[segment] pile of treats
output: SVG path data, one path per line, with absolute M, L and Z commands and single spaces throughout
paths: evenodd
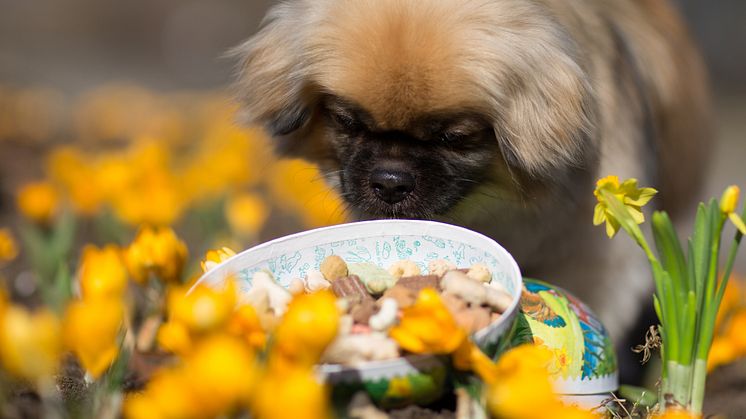
M 338 304 L 344 313 L 338 337 L 325 353 L 321 362 L 331 364 L 356 365 L 362 362 L 391 359 L 401 356 L 401 351 L 396 342 L 388 336 L 388 330 L 398 322 L 403 309 L 413 305 L 420 291 L 425 288 L 431 288 L 439 291 L 444 302 L 460 326 L 471 334 L 498 320 L 512 302 L 512 297 L 500 283 L 491 280 L 493 275 L 485 265 L 477 264 L 465 269 L 460 269 L 450 262 L 443 260 L 435 260 L 429 263 L 427 274 L 423 274 L 419 266 L 412 261 L 404 260 L 395 263 L 387 270 L 370 263 L 346 263 L 341 257 L 334 255 L 328 257 L 322 262 L 318 271 L 310 271 L 304 279 L 296 278 L 291 281 L 288 290 L 279 285 L 269 272 L 261 271 L 254 274 L 251 290 L 245 295 L 246 301 L 256 308 L 264 325 L 270 327 L 280 319 L 293 295 L 329 289 L 338 297 Z

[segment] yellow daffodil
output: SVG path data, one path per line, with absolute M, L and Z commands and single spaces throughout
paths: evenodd
M 9 229 L 5 228 L 0 228 L 0 264 L 14 260 L 18 254 L 18 248 L 15 240 Z
M 236 301 L 236 289 L 233 281 L 229 281 L 224 289 L 215 289 L 205 284 L 194 288 L 190 294 L 187 287 L 181 287 L 171 290 L 168 295 L 167 308 L 169 315 L 169 322 L 175 322 L 183 324 L 188 330 L 198 333 L 212 331 L 227 324 L 233 312 Z
M 264 419 L 282 419 L 286 418 L 303 419 L 322 419 L 329 418 L 330 414 L 327 401 L 329 397 L 328 389 L 317 381 L 311 369 L 298 368 L 300 369 L 292 369 L 281 374 L 269 371 L 263 375 L 252 398 L 251 407 L 252 412 L 256 417 Z
M 503 354 L 497 362 L 495 370 L 499 379 L 489 384 L 487 392 L 487 405 L 492 414 L 498 417 L 508 419 L 534 419 L 545 418 L 550 411 L 552 417 L 571 419 L 586 419 L 600 417 L 590 412 L 574 407 L 565 405 L 559 400 L 552 387 L 548 366 L 552 358 L 552 353 L 544 348 L 531 344 L 527 344 L 512 349 Z
M 60 322 L 52 312 L 45 309 L 32 314 L 21 307 L 11 306 L 6 308 L 0 316 L 0 360 L 7 371 L 14 375 L 34 381 L 49 377 L 57 371 L 62 351 L 62 343 Z
M 84 299 L 99 298 L 121 298 L 126 290 L 127 284 L 127 271 L 123 261 L 120 248 L 113 245 L 109 245 L 101 249 L 94 246 L 89 246 L 84 249 L 80 267 L 79 278 L 81 293 Z
M 125 250 L 125 262 L 132 277 L 140 284 L 146 283 L 152 274 L 167 282 L 180 282 L 181 273 L 187 257 L 187 247 L 176 235 L 171 228 L 155 228 L 145 227 L 140 230 L 132 244 Z
M 741 217 L 735 212 L 737 208 L 740 194 L 740 189 L 738 186 L 732 185 L 725 190 L 720 201 L 720 208 L 723 214 L 727 215 L 730 220 L 742 234 L 746 234 L 746 225 Z
M 269 216 L 269 210 L 268 206 L 263 199 L 255 194 L 245 193 L 230 198 L 227 202 L 225 208 L 225 215 L 232 232 L 239 236 L 248 237 L 255 237 L 260 231 Z
M 617 176 L 608 176 L 598 181 L 594 194 L 598 201 L 594 211 L 594 225 L 602 225 L 605 221 L 607 235 L 611 238 L 617 233 L 621 225 L 619 221 L 610 210 L 608 202 L 604 192 L 619 200 L 624 206 L 630 216 L 635 223 L 640 224 L 644 222 L 644 216 L 641 208 L 648 203 L 658 192 L 652 188 L 638 188 L 637 183 L 637 179 L 627 179 L 622 184 Z
M 93 299 L 95 300 L 75 301 L 69 305 L 66 312 L 64 326 L 64 338 L 67 348 L 74 352 L 83 366 L 94 378 L 98 378 L 105 372 L 118 356 L 120 343 L 118 339 L 124 319 L 124 306 L 121 301 L 113 299 Z
M 205 258 L 206 259 L 201 262 L 201 266 L 204 273 L 209 271 L 221 263 L 236 255 L 236 252 L 231 249 L 227 247 L 222 247 L 221 249 L 211 250 L 206 253 Z
M 27 184 L 20 189 L 18 193 L 17 200 L 18 207 L 20 211 L 25 217 L 34 222 L 41 225 L 48 225 L 57 212 L 59 205 L 59 197 L 55 188 L 48 182 L 37 182 Z
M 394 327 L 390 331 L 390 336 L 404 349 L 410 352 L 419 353 L 449 354 L 457 350 L 467 338 L 466 332 L 459 327 L 435 290 L 431 289 L 421 291 L 414 305 L 403 310 L 403 315 L 399 325 Z
M 295 367 L 311 367 L 319 360 L 324 350 L 337 336 L 340 315 L 335 296 L 330 291 L 322 291 L 314 294 L 303 294 L 295 297 L 288 306 L 288 310 L 275 331 L 274 344 L 271 350 L 271 362 L 275 362 L 279 368 L 288 365 Z

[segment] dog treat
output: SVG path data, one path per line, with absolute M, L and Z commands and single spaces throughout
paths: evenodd
M 481 307 L 466 307 L 454 314 L 454 318 L 458 325 L 467 330 L 479 330 L 489 325 L 490 324 L 491 312 L 489 309 Z
M 350 310 L 350 314 L 357 325 L 358 324 L 368 325 L 371 318 L 376 312 L 378 309 L 376 302 L 372 298 L 368 298 L 363 300 L 357 304 L 353 305 Z
M 450 262 L 446 260 L 442 259 L 437 259 L 432 261 L 428 265 L 428 270 L 429 274 L 434 275 L 441 277 L 447 272 L 453 270 L 457 269 L 457 266 Z
M 459 297 L 455 295 L 447 293 L 443 295 L 442 300 L 445 305 L 454 317 L 458 313 L 467 308 L 467 304 L 464 300 Z
M 344 260 L 339 256 L 333 255 L 325 258 L 322 262 L 319 269 L 323 275 L 325 279 L 331 282 L 348 275 L 348 266 Z
M 472 279 L 483 283 L 487 283 L 491 282 L 492 278 L 491 272 L 489 270 L 486 265 L 477 263 L 473 265 L 469 268 L 467 272 L 467 276 Z
M 346 299 L 351 303 L 351 308 L 356 304 L 358 304 L 367 299 L 372 299 L 371 295 L 368 292 L 363 283 L 357 275 L 351 275 L 335 280 L 331 285 L 331 289 L 337 297 Z
M 331 287 L 331 283 L 325 279 L 324 275 L 319 271 L 308 271 L 304 281 L 305 292 L 312 293 L 317 292 Z
M 357 275 L 362 281 L 369 292 L 374 295 L 379 295 L 395 285 L 396 279 L 387 271 L 371 263 L 357 263 L 348 265 L 349 271 L 351 275 Z
M 293 295 L 297 295 L 302 294 L 305 292 L 305 287 L 304 282 L 302 279 L 298 278 L 293 278 L 295 279 L 292 279 L 288 287 L 288 291 Z
M 398 284 L 393 287 L 389 289 L 383 294 L 382 299 L 391 299 L 395 300 L 400 308 L 406 308 L 411 306 L 415 303 L 417 296 L 416 292 L 408 288 Z
M 490 287 L 485 287 L 487 292 L 486 297 L 486 303 L 498 312 L 501 313 L 505 312 L 509 307 L 512 302 L 512 298 L 509 294 L 499 291 L 494 288 Z
M 388 271 L 394 278 L 399 279 L 403 277 L 408 277 L 417 276 L 421 274 L 420 267 L 414 262 L 410 260 L 402 260 L 395 263 L 389 267 Z
M 411 290 L 417 293 L 426 288 L 432 288 L 438 290 L 440 286 L 440 277 L 433 275 L 427 275 L 423 276 L 419 275 L 417 276 L 411 276 L 403 277 L 398 280 L 396 284 Z
M 321 361 L 325 363 L 338 363 L 348 365 L 355 365 L 363 362 L 398 358 L 400 355 L 398 346 L 395 341 L 379 333 L 371 333 L 367 334 L 353 334 L 340 336 L 327 348 L 322 357 Z
M 514 300 L 504 286 L 492 279 L 492 274 L 486 265 L 477 263 L 468 268 L 459 268 L 451 262 L 442 259 L 431 261 L 428 266 L 429 274 L 423 275 L 419 266 L 411 260 L 399 260 L 386 269 L 371 263 L 348 263 L 338 256 L 329 256 L 321 264 L 320 269 L 307 271 L 305 277 L 292 279 L 289 283 L 290 292 L 279 285 L 269 272 L 262 271 L 254 273 L 252 288 L 244 295 L 244 299 L 255 308 L 263 328 L 275 328 L 294 294 L 312 293 L 330 289 L 337 298 L 337 304 L 341 313 L 338 336 L 322 357 L 323 362 L 353 365 L 363 362 L 396 358 L 403 355 L 395 340 L 387 336 L 388 330 L 399 322 L 401 310 L 412 306 L 423 289 L 430 288 L 439 292 L 442 300 L 458 325 L 469 333 L 474 333 L 498 321 Z
M 485 303 L 487 299 L 487 288 L 483 283 L 470 279 L 465 273 L 454 270 L 446 273 L 441 281 L 441 285 L 445 293 L 455 295 L 461 298 L 468 303 L 474 305 L 481 305 Z
M 385 298 L 381 300 L 381 307 L 378 313 L 369 318 L 368 324 L 374 331 L 385 331 L 394 325 L 397 321 L 398 305 L 395 299 Z
M 254 274 L 252 278 L 252 287 L 245 297 L 246 301 L 257 309 L 257 311 L 264 311 L 265 307 L 272 311 L 275 316 L 280 317 L 285 313 L 288 305 L 292 299 L 291 293 L 286 289 L 277 283 L 269 272 L 263 271 L 259 271 Z

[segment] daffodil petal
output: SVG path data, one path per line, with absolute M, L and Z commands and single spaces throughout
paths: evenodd
M 644 215 L 641 210 L 642 209 L 632 206 L 627 206 L 628 212 L 634 221 L 634 222 L 638 224 L 642 224 L 645 220 Z
M 729 215 L 729 218 L 731 221 L 742 234 L 746 235 L 746 224 L 744 224 L 744 222 L 742 218 L 732 211 Z
M 603 205 L 599 203 L 595 206 L 594 213 L 593 224 L 596 226 L 601 225 L 606 219 L 605 213 L 605 209 Z
M 617 233 L 619 231 L 620 225 L 617 221 L 612 218 L 607 218 L 606 228 L 606 232 L 609 238 L 613 238 Z

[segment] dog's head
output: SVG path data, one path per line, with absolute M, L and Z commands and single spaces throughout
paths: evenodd
M 428 218 L 449 212 L 460 202 L 489 186 L 490 194 L 512 202 L 531 202 L 535 193 L 580 167 L 587 167 L 596 147 L 591 143 L 591 91 L 575 45 L 547 11 L 526 0 L 470 1 L 466 0 L 426 1 L 379 0 L 375 1 L 295 0 L 274 7 L 260 32 L 235 51 L 241 58 L 239 89 L 242 108 L 249 122 L 262 124 L 277 141 L 279 150 L 317 162 L 350 205 L 362 216 Z

